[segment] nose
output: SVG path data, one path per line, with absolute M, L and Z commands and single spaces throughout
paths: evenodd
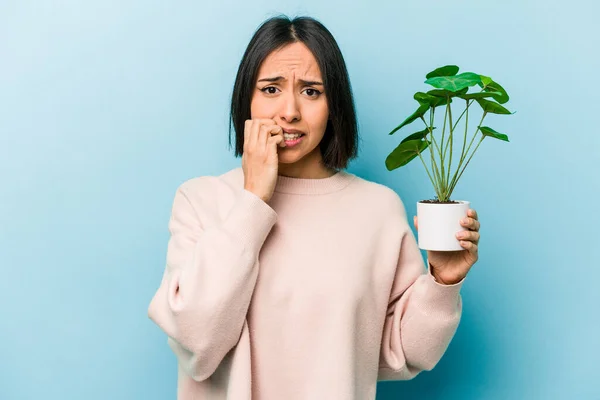
M 288 123 L 299 121 L 301 119 L 301 115 L 298 102 L 295 93 L 289 92 L 284 96 L 282 96 L 282 101 L 280 111 L 280 118 L 284 121 Z

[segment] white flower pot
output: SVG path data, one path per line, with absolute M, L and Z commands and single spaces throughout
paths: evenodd
M 418 238 L 418 245 L 420 249 L 440 251 L 449 251 L 464 250 L 456 236 L 459 231 L 465 231 L 469 230 L 461 225 L 460 221 L 466 217 L 470 205 L 470 201 L 455 200 L 458 202 L 447 204 L 418 202 L 417 206 L 418 228 L 417 232 Z

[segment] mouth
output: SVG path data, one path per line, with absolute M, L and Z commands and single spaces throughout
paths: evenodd
M 285 144 L 286 142 L 286 147 L 291 147 L 296 145 L 302 141 L 302 139 L 305 135 L 306 134 L 301 131 L 292 129 L 283 129 L 283 133 Z
M 305 136 L 305 133 L 301 131 L 293 129 L 283 129 L 283 135 L 286 142 L 289 140 L 289 141 L 293 141 Z

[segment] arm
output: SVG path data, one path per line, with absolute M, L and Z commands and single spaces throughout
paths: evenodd
M 169 228 L 171 235 L 168 243 L 166 267 L 160 286 L 151 301 L 148 310 L 148 315 L 168 336 L 168 343 L 176 355 L 180 364 L 193 379 L 200 381 L 211 376 L 227 353 L 236 345 L 241 333 L 258 275 L 258 254 L 277 217 L 275 211 L 259 198 L 247 190 L 241 191 L 228 216 L 217 226 L 204 228 L 203 222 L 193 207 L 184 189 L 180 187 L 175 194 Z
M 436 282 L 430 271 L 427 271 L 415 238 L 408 224 L 401 243 L 400 254 L 384 325 L 379 364 L 378 381 L 411 379 L 424 370 L 431 370 L 442 357 L 455 333 L 461 317 L 462 304 L 459 292 L 464 280 L 452 285 L 446 285 Z

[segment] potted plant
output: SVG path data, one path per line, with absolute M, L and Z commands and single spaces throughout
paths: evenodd
M 510 99 L 504 88 L 490 77 L 470 72 L 458 73 L 460 67 L 453 65 L 445 65 L 427 74 L 425 82 L 435 88 L 425 93 L 419 92 L 415 93 L 414 98 L 419 104 L 418 109 L 389 133 L 390 135 L 419 119 L 425 124 L 424 128 L 405 137 L 401 142 L 386 158 L 385 165 L 389 171 L 402 167 L 417 157 L 422 161 L 436 194 L 434 200 L 422 200 L 417 203 L 418 231 L 418 244 L 421 249 L 441 251 L 464 250 L 455 235 L 458 231 L 467 230 L 460 225 L 460 220 L 465 217 L 470 206 L 470 202 L 465 200 L 451 200 L 451 196 L 466 167 L 484 139 L 488 137 L 508 142 L 508 136 L 487 126 L 481 126 L 486 114 L 513 114 L 503 106 Z M 471 139 L 467 144 L 469 112 L 470 106 L 475 102 L 483 109 L 483 114 Z M 440 141 L 434 137 L 434 122 L 435 112 L 437 107 L 444 107 L 444 118 Z M 460 99 L 465 101 L 465 108 L 456 121 L 453 121 L 451 103 Z M 454 143 L 456 128 L 465 115 L 464 136 L 462 142 Z M 455 147 L 461 149 L 456 172 L 450 175 Z M 423 154 L 428 147 L 430 164 L 431 170 L 427 166 Z M 469 152 L 479 132 L 481 136 L 469 157 Z M 482 90 L 468 93 L 470 87 L 479 86 Z

